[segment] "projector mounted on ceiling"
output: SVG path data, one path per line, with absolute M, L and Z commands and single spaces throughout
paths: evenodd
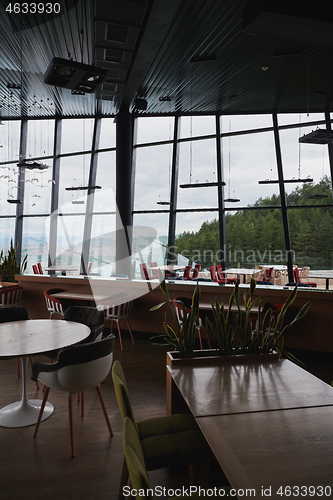
M 323 144 L 328 144 L 332 142 L 333 142 L 333 131 L 331 130 L 321 129 L 317 129 L 308 134 L 304 135 L 298 139 L 300 143 Z
M 51 85 L 71 89 L 78 92 L 93 93 L 100 88 L 102 84 L 107 78 L 107 72 L 105 69 L 94 66 L 76 62 L 60 58 L 53 58 L 44 77 L 44 83 Z

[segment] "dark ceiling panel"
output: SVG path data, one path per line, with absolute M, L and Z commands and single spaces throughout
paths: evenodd
M 254 35 L 243 31 L 243 17 L 246 0 L 121 0 L 60 0 L 61 14 L 48 16 L 35 14 L 13 18 L 6 11 L 3 2 L 0 7 L 0 113 L 2 118 L 54 116 L 57 112 L 65 116 L 94 116 L 97 106 L 104 115 L 115 115 L 122 104 L 131 108 L 137 97 L 147 100 L 147 107 L 141 106 L 140 114 L 181 112 L 186 113 L 226 113 L 237 114 L 283 112 L 318 112 L 332 108 L 333 90 L 332 44 L 321 44 L 308 41 L 293 40 L 293 29 L 283 29 L 283 38 L 270 35 Z M 72 91 L 44 84 L 44 75 L 53 57 L 68 59 L 105 68 L 108 72 L 108 78 L 100 91 L 91 95 L 73 95 Z M 304 7 L 304 1 L 251 0 L 251 4 L 269 5 L 273 12 L 282 7 L 288 10 L 290 2 L 294 8 L 293 15 L 288 17 L 288 23 L 293 22 Z M 328 13 L 324 21 L 330 27 L 331 0 L 323 0 L 319 7 Z M 315 0 L 309 0 L 315 15 Z

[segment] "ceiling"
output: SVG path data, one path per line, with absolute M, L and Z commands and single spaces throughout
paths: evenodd
M 251 0 L 245 11 L 246 0 L 59 0 L 60 13 L 21 14 L 5 12 L 5 2 L 0 7 L 0 114 L 2 119 L 26 117 L 81 116 L 93 116 L 98 112 L 105 116 L 115 115 L 122 105 L 142 115 L 160 113 L 220 113 L 231 114 L 268 113 L 320 112 L 332 109 L 333 89 L 333 22 L 329 0 L 322 0 L 318 14 L 315 0 L 272 1 Z M 107 78 L 97 93 L 73 94 L 70 89 L 44 84 L 44 76 L 53 57 L 58 57 L 104 68 L 107 72 Z M 266 34 L 254 34 L 250 31 L 260 31 Z M 290 13 L 290 4 L 297 9 Z

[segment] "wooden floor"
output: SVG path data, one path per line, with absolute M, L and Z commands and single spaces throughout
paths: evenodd
M 41 424 L 37 438 L 33 439 L 34 426 L 16 429 L 0 428 L 0 500 L 32 499 L 37 500 L 116 500 L 117 496 L 123 455 L 121 440 L 122 423 L 115 398 L 111 375 L 102 384 L 103 392 L 113 428 L 114 436 L 110 438 L 98 400 L 96 391 L 87 391 L 85 395 L 85 417 L 80 417 L 79 406 L 75 408 L 74 415 L 76 454 L 75 458 L 70 458 L 67 404 L 66 394 L 51 390 L 49 400 L 56 406 L 52 416 Z M 118 341 L 113 358 L 121 361 L 126 375 L 135 415 L 138 420 L 165 414 L 165 353 L 168 348 L 152 346 L 151 342 L 146 340 L 137 340 L 134 346 L 125 338 L 125 351 L 120 353 Z M 0 408 L 21 398 L 21 383 L 17 376 L 15 360 L 0 361 Z M 152 484 L 169 488 L 188 486 L 188 477 L 186 471 L 179 472 L 162 470 L 150 473 Z M 332 357 L 323 361 L 319 359 L 309 360 L 313 372 L 329 383 L 333 377 Z M 212 479 L 215 484 L 225 484 L 225 479 L 217 467 L 213 472 Z M 29 381 L 28 386 L 30 398 L 40 397 L 34 383 Z

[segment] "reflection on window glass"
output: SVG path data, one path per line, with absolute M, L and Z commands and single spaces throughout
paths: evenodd
M 96 184 L 102 187 L 102 191 L 111 188 L 115 190 L 116 186 L 116 155 L 115 150 L 111 152 L 98 153 L 98 160 L 97 169 Z M 103 210 L 108 210 L 107 204 Z M 99 211 L 100 209 L 95 208 Z
M 53 183 L 52 182 L 52 167 L 44 170 L 35 169 L 33 170 L 25 169 L 24 188 L 24 212 L 26 215 L 31 214 L 49 213 L 50 209 L 51 192 Z
M 48 266 L 49 233 L 49 217 L 25 217 L 23 220 L 22 254 L 23 255 L 28 254 L 28 263 L 26 272 L 29 274 L 33 272 L 32 265 L 40 262 L 45 270 Z
M 156 146 L 136 149 L 136 173 L 135 196 L 135 210 L 146 209 L 161 209 L 160 202 L 168 203 L 170 199 L 171 165 L 172 149 L 171 145 L 160 145 Z
M 107 278 L 116 272 L 116 264 L 115 262 L 116 258 L 115 245 L 116 241 L 115 239 L 116 233 L 115 222 L 116 218 L 115 215 L 95 215 L 93 217 L 89 256 L 88 261 L 88 265 L 91 269 L 91 273 L 97 274 Z
M 152 262 L 156 262 L 158 266 L 165 264 L 166 253 L 168 237 L 167 238 L 169 214 L 135 214 L 133 225 L 138 228 L 142 227 L 142 232 L 144 232 L 144 227 L 148 227 L 150 233 L 150 227 L 154 230 L 152 234 L 156 233 L 156 237 L 153 242 L 142 248 L 140 252 L 135 252 L 135 248 L 133 248 L 132 264 L 133 276 L 141 280 L 140 263 L 144 262 L 149 266 Z
M 74 266 L 80 269 L 84 226 L 84 215 L 77 215 L 75 216 L 59 216 L 57 223 L 57 243 L 55 260 L 51 257 L 52 264 L 61 265 Z

